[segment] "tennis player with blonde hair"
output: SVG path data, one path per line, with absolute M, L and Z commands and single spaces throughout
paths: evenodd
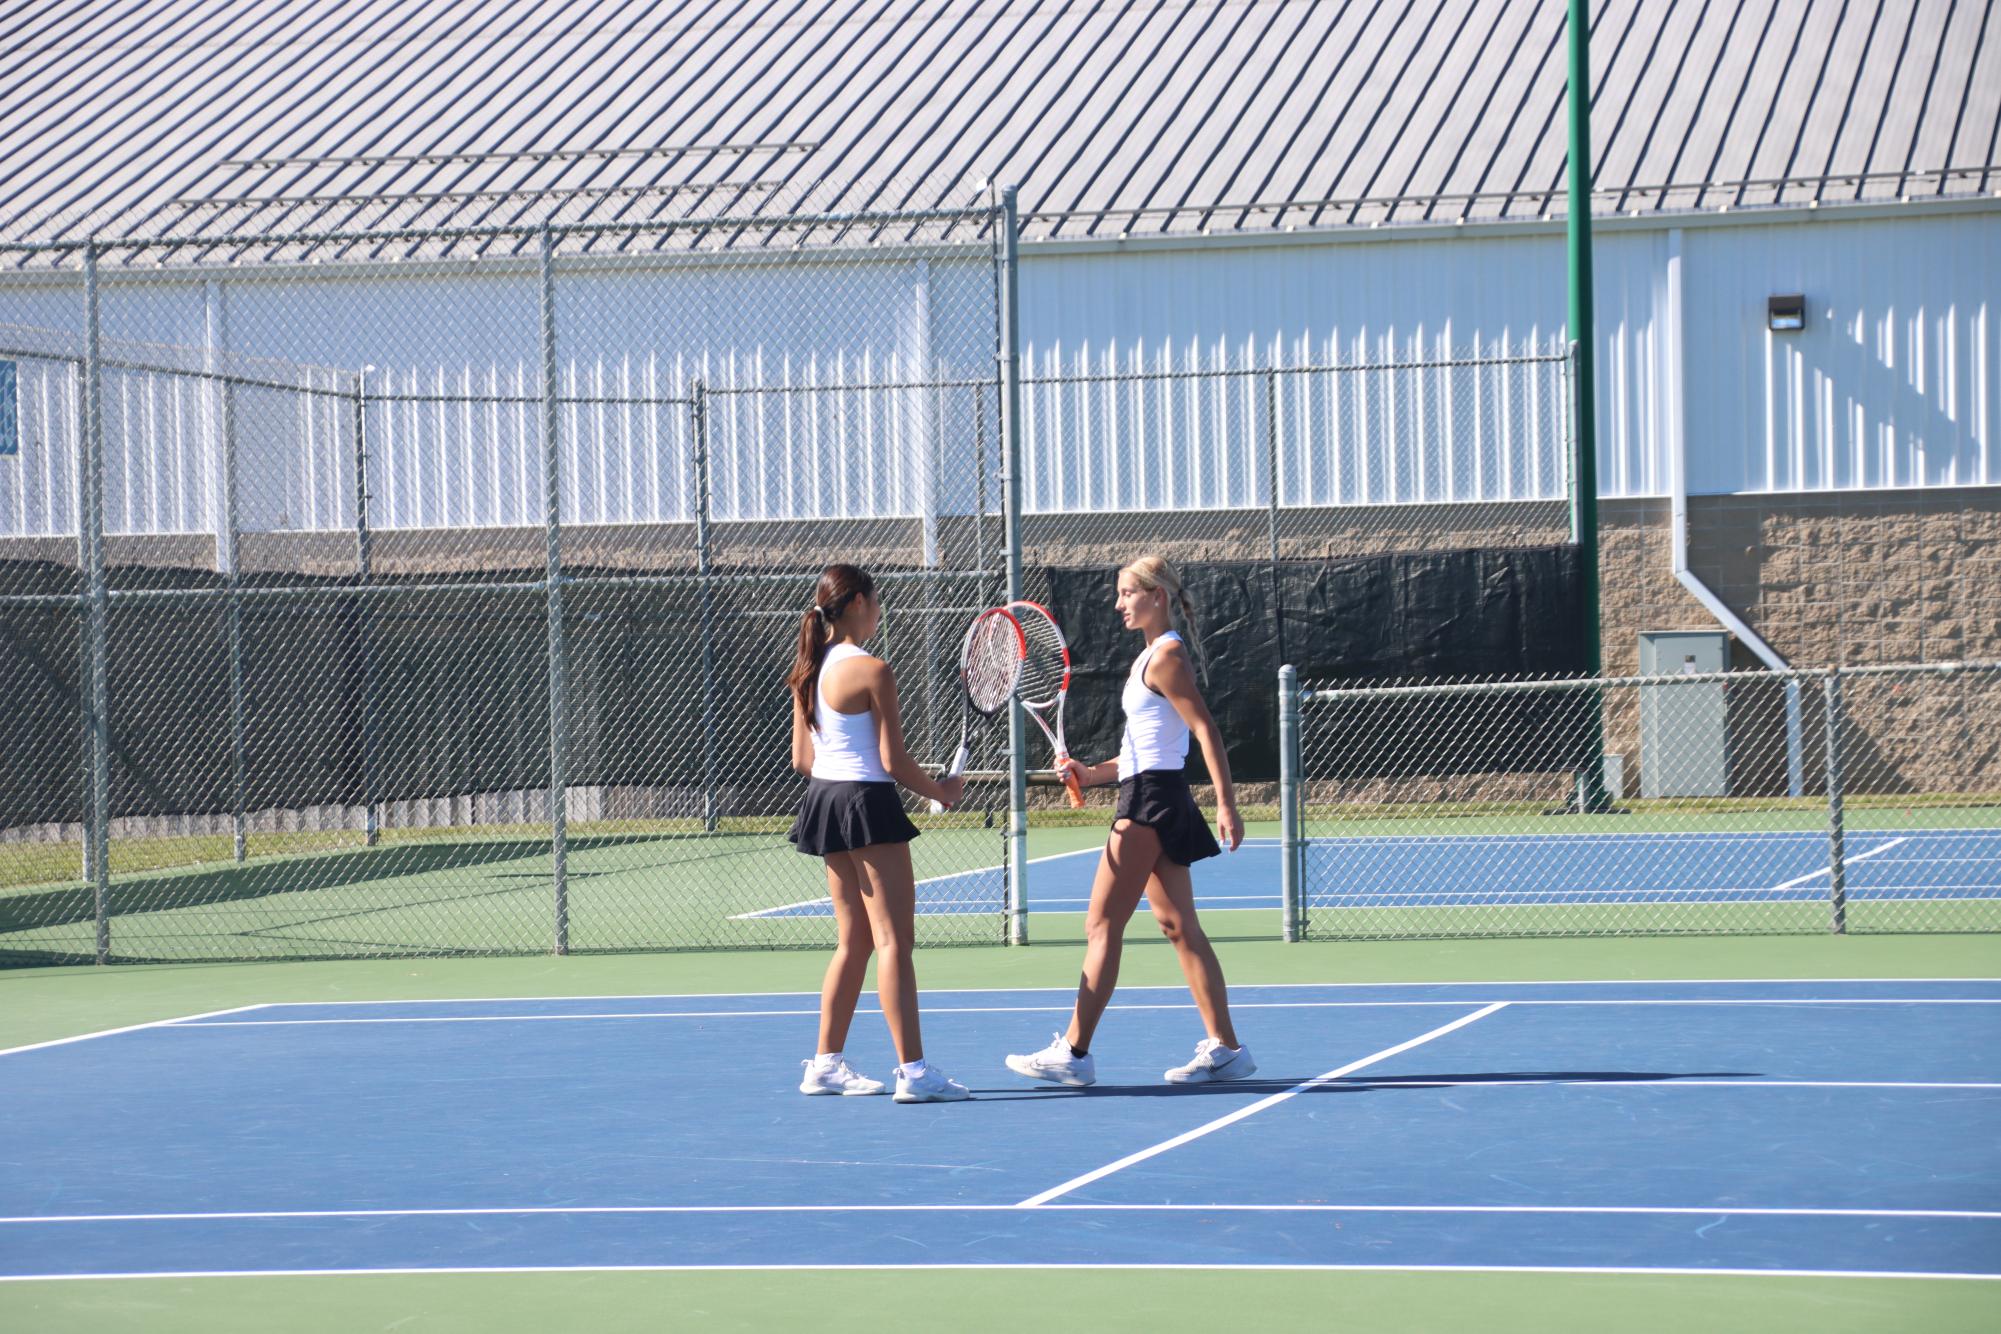
M 1234 853 L 1243 837 L 1227 755 L 1199 686 L 1199 649 L 1192 631 L 1193 610 L 1176 569 L 1162 557 L 1148 554 L 1121 569 L 1115 603 L 1125 626 L 1142 634 L 1146 646 L 1133 663 L 1121 697 L 1126 723 L 1117 760 L 1092 765 L 1065 758 L 1059 764 L 1086 786 L 1118 781 L 1119 793 L 1114 823 L 1097 869 L 1087 915 L 1083 973 L 1070 1026 L 1040 1052 L 1006 1057 L 1009 1068 L 1026 1077 L 1077 1087 L 1096 1082 L 1092 1039 L 1117 983 L 1125 928 L 1143 895 L 1177 956 L 1207 1030 L 1190 1061 L 1164 1073 L 1170 1084 L 1240 1079 L 1255 1073 L 1256 1064 L 1233 1030 L 1221 965 L 1197 918 L 1190 866 L 1221 851 L 1194 799 L 1183 769 L 1191 738 L 1199 744 L 1217 795 L 1217 832 Z

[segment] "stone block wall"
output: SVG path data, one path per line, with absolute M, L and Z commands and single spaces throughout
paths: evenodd
M 1689 568 L 1793 667 L 1810 668 L 1886 663 L 2001 662 L 2001 487 L 1889 492 L 1690 497 Z M 1850 728 L 1849 788 L 1885 792 L 2001 791 L 2001 772 L 1990 736 L 2001 731 L 2001 675 L 1849 683 L 1845 700 Z M 1672 534 L 1668 501 L 1607 501 L 1601 508 L 1601 562 L 1604 663 L 1611 674 L 1636 671 L 1640 631 L 1716 629 L 1718 623 L 1671 574 Z M 1768 791 L 1782 779 L 1780 720 L 1762 706 L 1733 739 L 1745 785 Z M 1627 756 L 1629 791 L 1638 767 L 1636 709 L 1630 700 L 1614 707 L 1607 747 Z M 1819 693 L 1807 692 L 1807 749 L 1812 782 L 1819 783 Z M 1756 670 L 1759 660 L 1738 643 L 1732 665 Z

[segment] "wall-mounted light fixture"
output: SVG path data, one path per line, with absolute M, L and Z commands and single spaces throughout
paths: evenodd
M 1768 329 L 1773 332 L 1795 332 L 1803 329 L 1805 321 L 1805 307 L 1803 294 L 1769 296 L 1767 317 Z

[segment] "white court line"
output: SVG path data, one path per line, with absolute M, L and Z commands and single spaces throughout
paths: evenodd
M 1692 986 L 1839 985 L 1970 984 L 2001 985 L 2001 976 L 1875 977 L 1839 977 L 1741 978 L 1660 978 L 1476 979 L 1239 983 L 1237 990 L 1330 990 L 1426 987 L 1479 988 L 1512 988 L 1554 986 L 1614 986 L 1629 987 Z M 263 1002 L 263 1008 L 446 1004 L 500 1004 L 593 1001 L 693 1000 L 806 996 L 820 996 L 819 990 L 778 991 L 659 993 L 560 994 L 490 997 L 421 997 Z M 1007 986 L 925 988 L 925 995 L 1022 994 L 1040 992 L 1074 995 L 1074 987 Z M 1122 984 L 1119 991 L 1185 991 L 1185 984 Z M 1477 996 L 1461 1003 L 1476 1003 Z
M 0 1050 L 0 1056 L 12 1055 L 121 1034 L 171 1026 L 214 1017 L 265 1008 L 263 1002 L 209 1011 L 198 1014 L 174 1017 L 43 1041 Z
M 2001 1220 L 2001 1211 L 1860 1208 L 1854 1207 L 1511 1205 L 1280 1203 L 1142 1203 L 974 1204 L 922 1203 L 803 1205 L 694 1205 L 516 1206 L 130 1213 L 0 1217 L 0 1225 L 142 1222 L 182 1222 L 465 1217 L 747 1215 L 913 1213 L 1012 1213 L 1035 1207 L 1038 1212 L 1367 1213 L 1553 1215 L 1835 1217 L 1986 1220 Z
M 1627 831 L 1502 834 L 1333 834 L 1302 837 L 1308 844 L 1353 843 L 1376 843 L 1406 845 L 1458 843 L 1496 843 L 1629 842 L 1651 844 L 1666 842 L 1701 843 L 1803 839 L 1825 842 L 1826 829 L 1783 830 L 1631 832 Z M 1911 828 L 1904 837 L 1935 837 L 2001 839 L 2001 827 L 1964 827 L 1946 829 Z M 1882 836 L 1896 831 L 1895 827 L 1884 829 L 1853 829 L 1848 832 L 1857 837 Z
M 1306 847 L 1352 844 L 1395 844 L 1401 846 L 1445 843 L 1558 842 L 1580 840 L 1653 844 L 1665 841 L 1706 842 L 1758 839 L 1824 840 L 1822 830 L 1793 831 L 1699 832 L 1666 832 L 1658 834 L 1603 833 L 1409 836 L 1339 835 L 1304 839 Z M 1791 888 L 1828 872 L 1824 868 L 1778 886 L 1735 887 L 1712 889 L 1605 890 L 1605 894 L 1670 893 L 1755 894 Z M 729 916 L 728 920 L 755 920 L 832 902 L 826 895 L 810 899 Z M 1998 830 L 1922 830 L 1899 837 L 1881 847 L 1846 858 L 1850 862 L 1859 861 L 1902 843 L 1919 834 L 1983 834 L 2001 837 Z M 987 866 L 925 879 L 917 887 L 1005 870 L 1004 866 Z M 1025 864 L 1032 865 L 1100 853 L 1099 847 L 1089 847 L 1032 858 Z M 1283 847 L 1278 839 L 1246 839 L 1239 849 Z M 1199 901 L 1276 898 L 1272 895 L 1201 895 Z M 1495 894 L 1541 894 L 1553 891 L 1477 891 L 1484 896 Z M 1041 900 L 1045 903 L 1087 902 L 1071 898 Z M 1030 912 L 1047 909 L 1032 903 Z
M 1666 903 L 1727 903 L 1771 895 L 1798 888 L 1798 880 L 1775 886 L 1650 886 L 1630 887 L 1602 886 L 1584 888 L 1378 889 L 1321 890 L 1309 898 L 1309 906 L 1358 906 L 1356 901 L 1369 900 L 1359 906 L 1482 906 L 1496 902 L 1588 906 L 1594 904 L 1622 902 L 1643 896 L 1681 896 L 1663 898 Z M 1960 885 L 1924 883 L 1859 886 L 1864 897 L 1907 891 L 1940 901 L 1973 898 L 1973 891 L 2001 890 L 2001 884 Z M 1198 895 L 1198 907 L 1206 900 Z
M 1426 1087 L 1469 1087 L 1537 1085 L 1592 1087 L 1601 1086 L 1633 1086 L 1667 1088 L 1727 1088 L 1731 1089 L 1806 1088 L 1955 1090 L 2001 1090 L 2001 1082 L 1947 1081 L 1794 1080 L 1757 1078 L 1738 1080 L 1677 1078 L 1594 1079 L 1429 1081 L 1414 1076 L 1408 1084 Z
M 1902 864 L 1925 865 L 1943 863 L 1968 863 L 1986 865 L 1992 865 L 1995 859 L 1991 856 L 1981 857 L 1952 857 L 1921 855 L 1916 857 L 1894 858 L 1885 859 L 1891 864 Z
M 190 1030 L 259 1027 L 526 1022 L 575 1022 L 599 1020 L 812 1017 L 820 1012 L 815 1008 L 784 1009 L 582 1012 L 547 1014 L 433 1015 L 245 1020 L 163 1021 L 151 1026 Z M 2001 998 L 1847 998 L 1803 997 L 1781 998 L 1516 999 L 1500 1003 L 1529 1007 L 1580 1006 L 1801 1006 L 1824 1005 L 2001 1005 Z M 1394 1001 L 1299 1001 L 1233 1002 L 1232 1010 L 1301 1009 L 1459 1008 L 1479 1002 L 1474 998 Z M 1071 1013 L 1072 1005 L 1068 1002 L 1043 1005 L 995 1006 L 926 1006 L 925 1014 Z M 1109 1011 L 1188 1011 L 1198 1008 L 1191 1002 L 1112 1004 Z M 858 1016 L 880 1015 L 880 1009 L 858 1008 Z
M 831 896 L 820 897 L 729 916 L 728 920 L 748 920 L 762 918 L 802 908 L 823 905 L 831 906 Z
M 1128 1271 L 1375 1272 L 1408 1273 L 1518 1273 L 1700 1277 L 1908 1279 L 1924 1281 L 2001 1280 L 2001 1273 L 1933 1271 L 1772 1269 L 1618 1266 L 1457 1265 L 1369 1263 L 1204 1263 L 1174 1262 L 1044 1262 L 840 1264 L 836 1263 L 465 1266 L 236 1270 L 116 1271 L 79 1273 L 0 1274 L 0 1283 L 115 1280 L 179 1280 L 215 1278 L 330 1277 L 643 1272 L 845 1272 L 1025 1270 Z
M 1797 881 L 1775 886 L 1542 888 L 1437 890 L 1392 889 L 1324 891 L 1308 899 L 1308 908 L 1335 911 L 1369 910 L 1391 907 L 1456 908 L 1508 905 L 1531 906 L 1583 906 L 1651 902 L 1669 906 L 1806 901 L 1798 898 L 1776 899 L 1769 897 L 1797 888 Z M 1850 889 L 1851 895 L 1880 902 L 1900 893 L 1925 902 L 1982 902 L 2001 896 L 2001 885 L 1919 884 L 1864 885 Z M 1197 909 L 1205 914 L 1275 912 L 1282 906 L 1277 892 L 1249 895 L 1197 895 Z M 1000 903 L 972 905 L 962 900 L 937 900 L 917 904 L 917 916 L 931 918 L 1003 912 Z M 1088 898 L 1038 898 L 1028 911 L 1033 915 L 1076 911 Z M 733 916 L 730 920 L 759 919 L 802 908 L 831 905 L 825 897 Z M 1260 907 L 1215 906 L 1227 900 L 1252 900 Z
M 1874 856 L 1908 841 L 1907 836 L 1894 839 L 1867 851 L 1842 858 L 1845 864 L 1851 864 Z M 1774 891 L 1785 890 L 1822 876 L 1831 874 L 1831 867 L 1822 867 L 1776 886 L 1770 887 Z
M 1034 1207 L 1112 1174 L 1247 1118 L 1266 1108 L 1288 1100 L 1306 1090 L 1408 1050 L 1477 1021 L 1505 1007 L 1509 1002 L 1494 1002 L 1426 1033 L 1328 1072 L 1200 1126 L 1052 1187 L 1021 1202 L 1024 1207 Z
M 1198 894 L 1198 903 L 1205 906 L 1217 902 L 1250 901 L 1268 901 L 1276 904 L 1281 901 L 1281 895 L 1276 891 L 1248 894 Z M 1089 896 L 1062 896 L 1039 899 L 1040 904 L 1086 904 L 1090 902 Z
M 726 920 L 748 920 L 759 919 L 806 907 L 831 904 L 831 897 L 823 895 L 812 899 L 744 913 L 730 915 Z M 928 877 L 917 882 L 916 887 L 920 893 L 926 885 L 1006 871 L 1006 866 L 995 865 L 973 868 L 963 871 Z M 1102 851 L 1097 846 L 1031 858 L 1023 865 L 1032 865 L 1090 854 L 1094 855 Z M 994 911 L 1004 911 L 1004 905 L 996 905 Z

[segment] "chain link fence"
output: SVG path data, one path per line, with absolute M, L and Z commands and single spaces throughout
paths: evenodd
M 1276 775 L 1276 709 L 1265 691 L 1218 689 L 1224 681 L 1268 680 L 1282 662 L 1325 674 L 1393 661 L 1442 659 L 1495 672 L 1578 666 L 1582 617 L 1549 622 L 1579 590 L 1570 542 L 1571 361 L 1568 348 L 1532 340 L 1472 350 L 1433 340 L 1334 339 L 1317 342 L 1025 350 L 1022 386 L 1022 525 L 1027 595 L 1056 608 L 1070 638 L 1074 667 L 1068 737 L 1079 756 L 1106 759 L 1118 749 L 1118 694 L 1136 646 L 1112 611 L 1117 568 L 1149 552 L 1169 556 L 1181 569 L 1210 675 L 1211 707 L 1232 746 L 1234 774 L 1260 803 Z M 1480 622 L 1536 625 L 1510 644 L 1462 642 L 1465 628 Z M 1057 793 L 1041 788 L 1030 794 L 1039 818 L 1063 819 Z
M 1087 351 L 1029 350 L 1024 385 L 1024 505 L 1031 562 L 1059 564 L 1079 550 L 1155 551 L 1181 561 L 1332 556 L 1459 545 L 1526 545 L 1568 537 L 1570 369 L 1567 348 L 1530 345 L 1475 351 L 1423 344 L 1377 347 L 1329 342 L 1319 347 L 1260 345 Z
M 1349 345 L 1334 339 L 1318 347 L 1283 344 L 1062 352 L 1029 348 L 1023 384 L 1024 544 L 1030 569 L 1117 566 L 1150 552 L 1193 566 L 1227 563 L 1249 567 L 1241 596 L 1254 599 L 1276 655 L 1259 675 L 1285 661 L 1285 625 L 1314 611 L 1282 576 L 1288 564 L 1304 569 L 1342 558 L 1453 549 L 1546 547 L 1569 540 L 1570 359 L 1565 347 L 1499 347 L 1479 352 L 1444 347 Z
M 0 253 L 0 357 L 14 368 L 22 449 L 0 477 L 0 687 L 11 701 L 0 795 L 0 953 L 12 961 L 196 959 L 817 945 L 833 936 L 822 871 L 785 839 L 801 781 L 791 770 L 784 677 L 819 568 L 846 559 L 876 571 L 886 611 L 877 649 L 897 667 L 912 752 L 938 762 L 957 745 L 956 640 L 971 612 L 1003 596 L 998 207 L 916 214 L 558 221 L 421 231 L 316 219 L 323 231 L 21 247 Z M 958 812 L 914 811 L 925 943 L 1003 938 L 1006 783 L 987 780 Z M 1005 773 L 1005 737 L 987 734 L 975 767 Z
M 0 341 L 20 448 L 0 462 L 0 688 L 11 702 L 0 786 L 0 957 L 19 962 L 824 945 L 832 930 L 819 869 L 784 839 L 798 794 L 782 680 L 817 569 L 839 558 L 876 571 L 887 611 L 876 648 L 897 667 L 912 752 L 941 765 L 957 743 L 956 644 L 970 614 L 1014 594 L 1051 604 L 1073 641 L 1072 747 L 1096 759 L 1115 747 L 1117 688 L 1132 651 L 1109 606 L 1117 566 L 1149 550 L 1177 559 L 1197 590 L 1197 629 L 1230 680 L 1265 680 L 1285 661 L 1313 679 L 1421 672 L 1433 660 L 1487 673 L 1477 685 L 1307 692 L 1299 749 L 1277 745 L 1282 701 L 1262 691 L 1210 689 L 1250 804 L 1294 761 L 1300 882 L 1371 886 L 1293 904 L 1314 934 L 1794 928 L 1811 915 L 1796 895 L 1758 898 L 1763 856 L 1818 819 L 1826 769 L 1816 673 L 1722 681 L 1725 791 L 1697 796 L 1642 791 L 1679 744 L 1649 703 L 1695 685 L 1606 681 L 1584 708 L 1574 682 L 1495 679 L 1575 674 L 1571 357 L 1538 340 L 1468 350 L 1428 341 L 1125 348 L 1022 346 L 1013 202 L 923 213 L 830 215 L 706 196 L 684 216 L 503 216 L 467 227 L 419 229 L 397 214 L 299 217 L 300 232 L 244 230 L 0 249 Z M 1026 939 L 1026 815 L 1067 820 L 1018 721 L 977 735 L 968 803 L 918 820 L 921 941 Z M 1956 680 L 1848 673 L 1850 821 L 1994 790 L 1986 728 L 1965 731 L 1963 776 L 1903 759 L 1907 737 L 1933 734 L 1953 689 L 1968 720 L 1991 702 Z M 1602 731 L 1621 810 L 1558 820 L 1580 890 L 1535 903 L 1504 840 L 1546 833 L 1542 811 L 1574 803 Z M 1613 853 L 1720 833 L 1701 885 L 1626 884 Z M 1872 894 L 1849 916 L 1855 930 L 1982 922 L 1980 899 Z M 1856 858 L 1877 876 L 1952 833 L 1942 827 Z M 1728 902 L 1689 897 L 1721 876 Z
M 1445 682 L 1364 687 L 1300 683 L 1289 669 L 1281 675 L 1283 861 L 1287 938 L 1397 938 L 1494 935 L 1963 931 L 2001 928 L 2001 663 L 1978 663 L 1611 678 Z M 1606 796 L 1580 802 L 1580 775 L 1595 768 Z M 1789 743 L 1788 696 L 1802 697 L 1804 724 Z
M 1245 671 L 1283 648 L 1288 615 L 1309 622 L 1323 564 L 1346 555 L 1562 541 L 1569 367 L 1561 349 L 1281 346 L 1073 354 L 1021 346 L 1012 203 L 918 214 L 816 214 L 809 192 L 789 201 L 702 195 L 671 221 L 645 200 L 510 213 L 508 200 L 457 228 L 375 207 L 164 220 L 153 237 L 15 247 L 0 254 L 0 360 L 14 365 L 24 452 L 0 472 L 0 671 L 17 701 L 0 821 L 0 948 L 17 960 L 208 958 L 822 944 L 831 930 L 818 873 L 783 838 L 800 783 L 789 767 L 782 679 L 815 571 L 834 558 L 875 570 L 887 609 L 878 649 L 897 666 L 912 751 L 940 763 L 957 744 L 954 650 L 968 615 L 1013 593 L 1050 602 L 1071 627 L 1107 622 L 1111 570 L 1144 550 L 1221 571 L 1203 622 L 1236 626 Z M 1025 939 L 1025 818 L 1034 754 L 996 727 L 978 737 L 970 799 L 958 813 L 917 816 L 924 941 Z M 1113 668 L 1110 635 L 1083 630 L 1079 684 Z

